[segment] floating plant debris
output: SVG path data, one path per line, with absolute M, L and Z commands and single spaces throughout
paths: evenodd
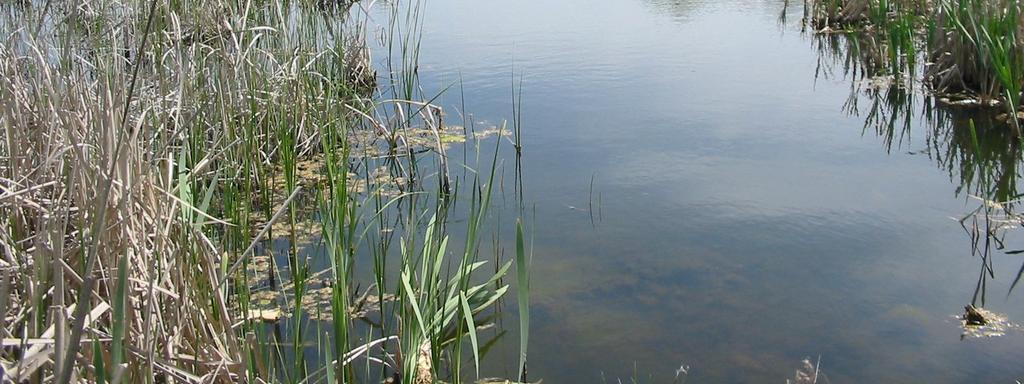
M 971 305 L 965 306 L 965 313 L 958 317 L 962 330 L 961 339 L 970 338 L 980 338 L 1004 336 L 1009 331 L 1019 326 L 1009 322 L 1006 315 L 990 311 L 983 308 L 978 308 Z

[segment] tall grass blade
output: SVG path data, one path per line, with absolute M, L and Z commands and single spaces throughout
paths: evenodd
M 528 263 L 525 246 L 522 222 L 517 220 L 516 229 L 516 254 L 517 290 L 518 308 L 520 319 L 519 333 L 520 335 L 520 357 L 518 373 L 519 377 L 518 380 L 522 382 L 526 382 L 527 368 L 527 353 L 529 330 L 530 315 L 529 308 L 529 297 L 530 287 L 528 271 Z
M 460 292 L 459 297 L 462 307 L 463 316 L 465 320 L 472 348 L 476 373 L 476 377 L 479 378 L 480 358 L 477 337 L 476 326 L 473 317 L 473 312 L 464 292 Z
M 119 259 L 115 296 L 114 298 L 112 320 L 113 318 L 111 351 L 112 357 L 111 362 L 112 368 L 118 369 L 124 361 L 124 344 L 126 321 L 127 323 L 125 304 L 126 306 L 128 277 L 128 254 L 123 254 Z

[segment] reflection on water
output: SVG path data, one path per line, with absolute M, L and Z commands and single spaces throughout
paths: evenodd
M 849 95 L 842 108 L 847 115 L 863 118 L 864 133 L 871 131 L 883 140 L 884 146 L 888 154 L 911 146 L 912 130 L 915 126 L 924 128 L 923 142 L 927 146 L 912 153 L 925 155 L 934 160 L 938 166 L 949 174 L 951 181 L 957 184 L 956 194 L 970 193 L 992 201 L 1008 202 L 1017 198 L 1016 188 L 1017 164 L 1022 160 L 1018 141 L 1004 123 L 997 118 L 1001 111 L 976 107 L 957 107 L 940 103 L 917 83 L 913 73 L 892 75 L 887 73 L 888 67 L 880 54 L 884 49 L 876 38 L 855 33 L 835 33 L 810 35 L 811 44 L 818 54 L 815 78 L 837 79 L 849 82 Z
M 694 17 L 722 7 L 733 7 L 736 9 L 758 10 L 763 9 L 770 10 L 779 8 L 780 2 L 776 0 L 725 0 L 727 1 L 715 0 L 643 0 L 649 7 L 653 8 L 654 12 L 660 15 L 668 16 L 675 21 L 680 22 L 685 22 L 690 20 Z
M 886 152 L 905 151 L 913 155 L 923 155 L 933 160 L 938 168 L 946 172 L 955 186 L 956 195 L 971 194 L 995 201 L 1008 202 L 1017 198 L 1018 165 L 1022 159 L 1019 142 L 1006 127 L 1005 123 L 996 121 L 994 111 L 958 110 L 935 105 L 934 99 L 914 90 L 892 85 L 884 79 L 869 79 L 852 82 L 850 96 L 843 106 L 843 111 L 849 115 L 863 118 L 863 129 L 865 133 L 871 132 L 881 139 Z M 923 135 L 916 135 L 912 130 L 915 126 L 924 127 Z M 922 142 L 925 147 L 921 150 L 914 139 Z
M 625 381 L 636 372 L 668 383 L 681 363 L 691 366 L 687 379 L 696 382 L 782 382 L 808 356 L 822 356 L 822 367 L 833 382 L 1012 382 L 1024 351 L 1020 335 L 961 341 L 957 315 L 973 300 L 981 258 L 971 258 L 971 240 L 955 220 L 979 205 L 968 194 L 999 199 L 1015 197 L 1019 155 L 1013 140 L 981 114 L 942 107 L 915 87 L 893 87 L 877 80 L 877 69 L 845 55 L 842 36 L 833 36 L 837 45 L 820 45 L 791 25 L 780 33 L 777 22 L 784 2 L 612 0 L 598 7 L 587 1 L 465 2 L 434 0 L 424 27 L 421 76 L 426 87 L 444 88 L 456 81 L 465 92 L 446 102 L 492 123 L 507 117 L 513 74 L 522 74 L 523 174 L 526 202 L 536 229 L 529 375 L 551 382 Z M 1005 296 L 1020 263 L 999 253 L 990 259 L 994 271 L 985 282 L 988 308 L 1024 319 L 1020 295 Z M 516 352 L 498 343 L 487 371 L 506 371 Z M 980 150 L 975 152 L 968 124 L 974 118 Z M 598 205 L 601 220 L 591 224 L 591 202 Z
M 527 201 L 535 201 L 538 222 L 531 374 L 552 382 L 580 382 L 631 377 L 633 370 L 669 381 L 680 362 L 690 366 L 690 379 L 696 382 L 781 382 L 808 356 L 822 355 L 823 367 L 834 382 L 999 381 L 1013 379 L 1013 360 L 1023 353 L 1013 335 L 994 340 L 960 343 L 956 316 L 971 300 L 979 269 L 960 226 L 954 220 L 977 205 L 964 202 L 967 194 L 986 195 L 975 168 L 979 162 L 1016 174 L 1006 136 L 978 121 L 979 141 L 992 148 L 977 157 L 971 150 L 966 114 L 941 109 L 914 90 L 878 86 L 857 73 L 851 100 L 851 80 L 816 76 L 819 55 L 799 33 L 779 33 L 776 23 L 781 3 L 612 1 L 603 10 L 580 2 L 462 5 L 453 13 L 476 15 L 468 19 L 445 17 L 449 2 L 442 2 L 425 46 L 444 47 L 444 56 L 425 49 L 423 59 L 439 72 L 459 73 L 479 85 L 501 89 L 499 97 L 467 87 L 467 99 L 477 116 L 504 116 L 511 70 L 475 59 L 514 51 L 517 65 L 525 73 L 524 110 Z M 591 177 L 601 197 L 602 220 L 594 227 L 585 208 L 591 199 Z M 507 39 L 489 30 L 502 19 L 491 14 L 515 17 L 518 29 Z M 1017 296 L 988 306 L 1019 317 Z M 860 62 L 839 62 L 830 68 L 840 77 Z M 1008 267 L 988 290 L 1006 292 Z M 489 36 L 487 43 L 460 45 L 476 33 Z M 561 20 L 557 32 L 544 24 L 552 19 Z
M 913 81 L 886 75 L 874 48 L 863 48 L 873 40 L 857 34 L 825 34 L 811 37 L 812 44 L 819 53 L 816 77 L 839 78 L 850 83 L 850 93 L 842 109 L 848 115 L 862 118 L 864 133 L 871 132 L 881 139 L 887 153 L 907 150 L 908 154 L 926 156 L 949 175 L 957 196 L 968 195 L 978 206 L 958 219 L 965 233 L 971 256 L 976 257 L 980 265 L 969 304 L 980 308 L 986 305 L 990 282 L 996 278 L 995 260 L 1000 255 L 1021 253 L 1008 247 L 1023 219 L 1015 210 L 1020 196 L 1018 192 L 1019 165 L 1022 160 L 1020 141 L 998 116 L 1000 111 L 975 107 L 957 107 L 935 102 L 935 98 L 924 90 L 916 89 Z M 987 328 L 967 329 L 964 334 L 979 336 L 1003 335 L 1006 330 L 1006 319 L 995 315 Z M 1022 263 L 1019 274 L 1011 280 L 1011 292 L 1020 280 L 1024 267 Z M 924 148 L 919 150 L 910 139 L 923 140 Z M 924 127 L 924 135 L 915 135 L 914 127 Z

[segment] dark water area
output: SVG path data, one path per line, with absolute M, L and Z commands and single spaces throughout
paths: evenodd
M 1023 377 L 1024 333 L 1012 329 L 1003 337 L 962 339 L 958 316 L 974 295 L 983 261 L 971 252 L 971 238 L 955 219 L 980 206 L 969 194 L 986 194 L 975 170 L 980 162 L 1003 184 L 1002 196 L 1013 196 L 1020 149 L 982 113 L 941 110 L 923 112 L 935 103 L 916 90 L 903 94 L 875 90 L 843 73 L 842 63 L 821 55 L 812 36 L 800 33 L 798 9 L 780 24 L 783 1 L 672 1 L 658 0 L 471 2 L 432 0 L 425 6 L 419 74 L 427 93 L 449 88 L 439 99 L 453 123 L 467 115 L 482 126 L 511 118 L 512 89 L 522 83 L 524 193 L 534 239 L 529 377 L 552 383 L 615 381 L 637 376 L 669 383 L 679 365 L 690 366 L 688 382 L 784 382 L 806 357 L 818 360 L 831 382 L 1012 382 Z M 1024 300 L 1019 293 L 1006 294 L 1024 258 L 996 252 L 993 278 L 986 278 L 986 307 L 1017 321 L 1024 318 Z M 488 358 L 486 372 L 507 376 L 517 360 L 517 336 L 511 335 Z M 966 125 L 977 117 L 983 152 L 974 153 Z M 508 313 L 506 327 L 515 329 L 516 313 Z

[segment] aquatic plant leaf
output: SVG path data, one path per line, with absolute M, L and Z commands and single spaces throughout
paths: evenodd
M 426 329 L 426 323 L 422 314 L 414 292 L 410 282 L 410 277 L 407 272 L 403 272 L 401 276 L 402 284 L 407 297 L 410 302 L 410 307 L 412 308 L 420 329 L 424 338 L 430 337 Z
M 519 368 L 517 373 L 519 381 L 525 381 L 526 364 L 529 330 L 529 321 L 530 317 L 529 310 L 529 281 L 522 223 L 517 221 L 516 230 L 516 256 L 518 292 L 517 293 L 520 318 L 520 357 Z
M 474 323 L 472 310 L 471 310 L 467 299 L 464 293 L 460 293 L 460 299 L 462 306 L 463 316 L 466 322 L 472 347 L 477 378 L 479 378 L 479 351 L 477 339 L 476 327 Z

